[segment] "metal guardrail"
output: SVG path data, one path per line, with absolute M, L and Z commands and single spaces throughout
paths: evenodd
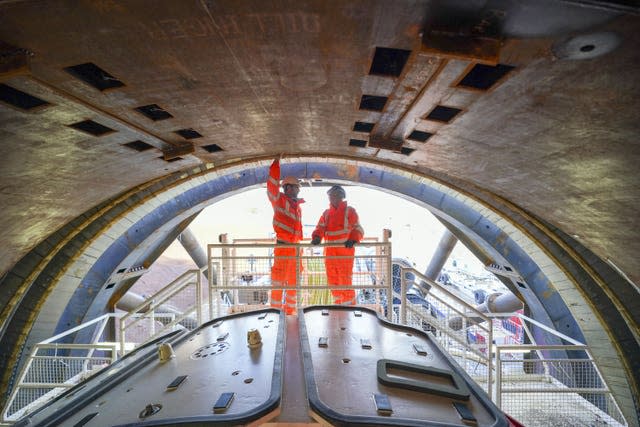
M 399 322 L 430 331 L 436 339 L 476 381 L 480 383 L 500 408 L 528 427 L 540 427 L 577 425 L 626 426 L 627 422 L 591 355 L 588 346 L 520 313 L 487 314 L 478 312 L 473 306 L 450 292 L 443 286 L 428 279 L 414 268 L 400 267 L 400 289 L 394 289 L 400 308 L 394 308 Z M 535 327 L 567 344 L 563 345 L 538 345 L 531 330 Z M 524 345 L 525 338 L 534 345 Z M 492 387 L 494 373 L 496 386 Z
M 117 356 L 117 343 L 98 343 L 110 319 L 115 318 L 114 314 L 106 314 L 39 343 L 35 345 L 8 400 L 2 415 L 2 421 L 11 423 L 53 399 L 64 391 L 97 372 L 115 361 Z M 63 341 L 79 333 L 91 336 L 88 344 L 67 343 Z
M 587 346 L 573 345 L 542 346 L 538 345 L 522 345 L 518 346 L 500 345 L 496 347 L 496 384 L 497 382 L 496 404 L 515 418 L 524 421 L 527 427 L 568 425 L 628 426 L 611 392 L 600 374 Z M 525 357 L 534 352 L 539 353 L 570 352 L 577 357 L 582 352 L 582 357 L 555 358 L 551 355 L 541 359 L 536 357 Z
M 492 393 L 492 380 L 493 370 L 485 368 L 491 365 L 493 357 L 492 351 L 493 333 L 490 319 L 472 305 L 457 296 L 438 283 L 431 280 L 415 269 L 408 267 L 400 267 L 399 274 L 400 289 L 396 289 L 394 294 L 399 304 L 394 304 L 394 310 L 397 314 L 397 322 L 431 332 L 440 345 L 444 347 L 473 378 L 484 377 L 484 381 L 478 381 L 491 397 Z M 414 294 L 406 295 L 410 289 Z
M 628 426 L 627 422 L 600 372 L 588 346 L 520 313 L 490 314 L 494 324 L 503 323 L 506 317 L 521 319 L 519 323 L 531 344 L 512 345 L 508 343 L 496 345 L 495 369 L 497 382 L 495 401 L 499 407 L 530 427 L 577 425 L 618 426 Z M 533 326 L 569 344 L 555 345 L 537 345 L 531 330 Z
M 277 245 L 270 239 L 245 239 L 239 242 L 208 245 L 208 266 L 202 269 L 188 271 L 119 319 L 119 344 L 121 355 L 128 348 L 127 331 L 147 321 L 146 334 L 133 340 L 139 345 L 175 327 L 195 327 L 204 322 L 203 311 L 207 311 L 209 319 L 229 314 L 232 310 L 255 309 L 269 304 L 269 294 L 272 289 L 295 290 L 297 306 L 333 304 L 330 289 L 354 289 L 359 295 L 358 304 L 372 304 L 390 320 L 429 332 L 487 392 L 500 408 L 527 426 L 579 425 L 626 426 L 626 421 L 597 367 L 587 346 L 519 313 L 486 314 L 413 268 L 392 265 L 390 242 L 366 241 L 358 244 L 354 259 L 353 284 L 343 286 L 328 286 L 322 248 L 341 245 Z M 101 325 L 95 337 L 102 335 L 107 319 L 115 315 L 106 315 L 36 345 L 3 414 L 3 422 L 12 422 L 79 381 L 98 363 L 111 363 L 116 358 L 116 344 L 58 344 L 53 342 L 94 324 Z M 295 263 L 303 267 L 296 272 L 295 287 L 274 288 L 270 280 L 275 246 L 296 248 Z M 531 330 L 534 326 L 569 344 L 559 346 L 537 345 Z M 208 267 L 208 300 L 202 296 L 201 272 Z M 68 372 L 62 376 L 58 365 L 54 370 L 49 364 L 64 362 Z M 93 356 L 95 350 L 111 351 L 111 358 Z M 64 352 L 87 351 L 84 355 L 59 354 Z M 525 338 L 534 345 L 523 345 Z M 42 356 L 39 351 L 54 352 Z
M 119 331 L 120 355 L 124 356 L 127 345 L 127 332 L 138 326 L 133 342 L 135 347 L 177 327 L 184 327 L 188 329 L 193 329 L 203 323 L 203 301 L 201 281 L 202 270 L 194 269 L 184 273 L 119 319 Z
M 384 301 L 391 298 L 391 244 L 387 242 L 371 242 L 363 241 L 356 246 L 352 284 L 344 284 L 328 285 L 325 264 L 325 260 L 340 260 L 350 257 L 338 256 L 324 256 L 322 252 L 325 247 L 343 247 L 343 244 L 329 244 L 315 245 L 305 244 L 279 245 L 270 240 L 268 244 L 263 241 L 256 243 L 212 244 L 208 245 L 209 297 L 210 318 L 226 315 L 239 305 L 253 305 L 264 306 L 269 304 L 269 292 L 276 288 L 285 291 L 295 291 L 297 307 L 320 304 L 333 304 L 330 290 L 362 290 L 361 295 L 369 295 L 368 299 L 360 299 L 359 303 L 374 304 L 382 307 Z M 271 272 L 274 262 L 273 251 L 277 248 L 295 248 L 296 256 L 284 257 L 294 261 L 295 265 L 302 265 L 296 272 L 296 282 L 288 286 L 274 287 L 271 281 Z M 387 315 L 391 320 L 391 311 Z

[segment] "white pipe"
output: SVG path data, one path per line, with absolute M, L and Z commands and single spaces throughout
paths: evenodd
M 484 303 L 480 304 L 475 308 L 482 313 L 512 313 L 523 308 L 523 304 L 514 294 L 510 293 L 503 294 L 499 293 L 493 293 L 488 295 Z M 449 327 L 455 330 L 460 330 L 464 326 L 462 317 L 459 316 L 449 319 Z M 481 323 L 484 319 L 477 317 L 469 317 L 468 320 L 469 324 L 474 324 Z

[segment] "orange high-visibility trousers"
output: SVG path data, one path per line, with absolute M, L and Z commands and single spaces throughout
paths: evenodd
M 272 286 L 270 302 L 271 307 L 283 309 L 287 315 L 296 314 L 296 275 L 297 271 L 296 266 L 296 248 L 286 248 L 276 247 L 274 250 L 274 263 L 271 274 Z M 290 287 L 295 289 L 286 289 L 283 293 L 283 289 L 274 289 L 276 288 Z
M 352 285 L 352 275 L 354 260 L 355 248 L 333 247 L 327 247 L 325 250 L 325 265 L 328 283 L 329 286 L 347 286 Z M 334 304 L 343 305 L 354 305 L 356 302 L 356 296 L 354 290 L 346 289 L 348 290 L 330 290 L 334 299 Z M 337 256 L 340 257 L 344 256 L 346 258 L 332 258 Z

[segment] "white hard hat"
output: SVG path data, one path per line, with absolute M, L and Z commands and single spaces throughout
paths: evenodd
M 282 178 L 281 184 L 282 186 L 287 185 L 293 185 L 300 186 L 300 184 L 299 180 L 295 177 L 291 176 L 288 176 L 283 179 Z

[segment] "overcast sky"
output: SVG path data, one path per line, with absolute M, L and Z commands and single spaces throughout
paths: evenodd
M 387 228 L 392 229 L 392 256 L 409 259 L 419 271 L 424 271 L 436 248 L 444 229 L 440 222 L 426 209 L 414 203 L 381 191 L 357 186 L 347 186 L 346 191 L 348 204 L 356 209 L 365 232 L 365 236 L 382 238 L 382 229 Z M 203 247 L 210 243 L 218 243 L 218 234 L 228 233 L 230 238 L 268 238 L 273 236 L 272 222 L 273 210 L 267 198 L 266 187 L 247 191 L 227 198 L 208 207 L 192 222 L 191 227 Z M 299 195 L 306 200 L 302 207 L 304 230 L 304 237 L 309 238 L 321 214 L 329 205 L 326 187 L 311 187 L 303 186 Z M 450 257 L 448 266 L 454 258 L 460 266 L 467 265 L 467 269 L 480 272 L 484 266 L 459 242 Z M 179 243 L 175 242 L 166 250 L 165 255 L 174 258 L 189 257 Z

